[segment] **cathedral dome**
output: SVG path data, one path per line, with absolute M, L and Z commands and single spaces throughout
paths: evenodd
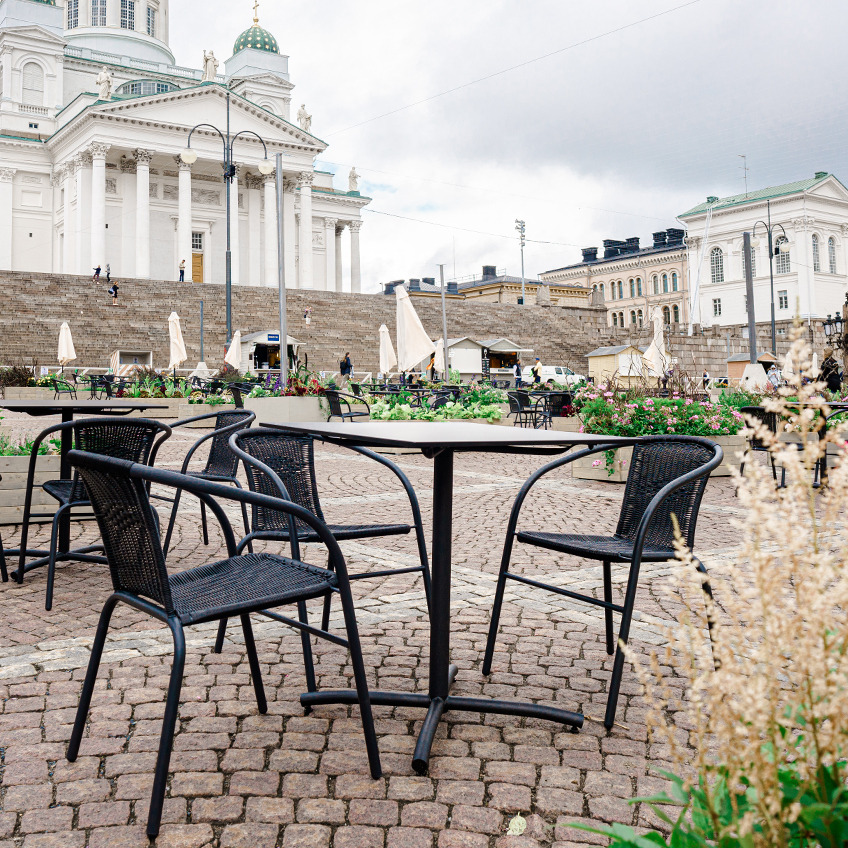
M 242 33 L 237 39 L 234 45 L 233 53 L 235 54 L 245 49 L 249 48 L 279 54 L 279 48 L 276 40 L 273 35 L 263 28 L 259 26 L 256 20 L 253 25 Z

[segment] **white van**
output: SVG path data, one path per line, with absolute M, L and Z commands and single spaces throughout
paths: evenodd
M 543 364 L 540 382 L 544 384 L 551 380 L 558 384 L 572 386 L 580 382 L 586 380 L 585 376 L 577 374 L 567 367 L 563 366 L 551 366 Z M 527 385 L 532 384 L 534 380 L 534 375 L 532 371 L 532 365 L 522 368 L 522 382 Z

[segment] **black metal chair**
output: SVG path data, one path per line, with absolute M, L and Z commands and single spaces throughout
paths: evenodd
M 255 413 L 241 409 L 202 414 L 178 421 L 173 424 L 173 429 L 203 420 L 215 418 L 214 429 L 197 440 L 187 453 L 182 464 L 181 473 L 193 478 L 231 484 L 241 489 L 241 485 L 237 478 L 239 460 L 229 447 L 228 441 L 231 435 L 238 430 L 249 427 L 255 419 Z M 178 489 L 174 496 L 171 514 L 163 546 L 164 553 L 168 552 L 182 491 Z M 210 439 L 211 443 L 205 467 L 201 470 L 189 472 L 189 466 L 197 450 Z M 209 545 L 207 519 L 205 505 L 201 498 L 201 522 L 204 546 Z M 241 505 L 245 534 L 250 532 L 246 507 Z
M 73 763 L 79 753 L 111 616 L 120 601 L 166 624 L 173 635 L 174 652 L 147 823 L 147 836 L 156 837 L 159 831 L 185 663 L 185 627 L 238 615 L 243 629 L 246 652 L 259 713 L 267 713 L 267 703 L 249 614 L 259 612 L 300 630 L 304 642 L 307 679 L 314 681 L 309 633 L 350 649 L 352 664 L 371 775 L 378 779 L 382 773 L 368 686 L 345 561 L 339 546 L 326 526 L 306 509 L 286 501 L 159 469 L 73 450 L 69 455 L 89 493 L 104 543 L 114 590 L 102 610 L 66 756 Z M 167 570 L 156 521 L 146 488 L 153 482 L 195 494 L 205 502 L 221 526 L 227 547 L 227 558 L 170 576 Z M 330 570 L 302 563 L 296 538 L 293 542 L 291 558 L 264 553 L 237 555 L 235 535 L 223 509 L 213 497 L 240 502 L 309 527 L 315 537 L 328 551 Z M 308 625 L 305 602 L 338 591 L 344 613 L 347 639 Z M 280 615 L 269 608 L 296 603 L 299 621 Z
M 545 410 L 548 416 L 549 420 L 563 416 L 566 408 L 571 406 L 573 401 L 573 397 L 571 393 L 565 392 L 549 392 L 544 398 Z
M 676 516 L 684 542 L 692 548 L 700 504 L 710 473 L 721 463 L 723 456 L 721 447 L 705 438 L 680 436 L 650 436 L 635 442 L 618 525 L 613 536 L 555 533 L 516 529 L 519 513 L 530 490 L 542 476 L 577 459 L 604 451 L 603 446 L 585 449 L 547 464 L 535 472 L 524 484 L 512 508 L 499 573 L 482 670 L 484 675 L 490 675 L 505 586 L 509 579 L 605 609 L 606 653 L 615 655 L 604 723 L 609 730 L 613 726 L 624 663 L 622 647 L 629 637 L 641 562 L 674 559 L 672 515 Z M 523 543 L 603 563 L 603 600 L 529 578 L 508 570 L 515 539 Z M 612 599 L 611 563 L 631 563 L 623 605 L 614 603 Z M 613 612 L 621 616 L 617 648 L 613 628 Z
M 343 422 L 346 421 L 352 421 L 358 418 L 366 418 L 370 417 L 370 406 L 362 399 L 356 396 L 335 390 L 326 390 L 325 394 L 330 410 L 329 420 L 335 417 L 341 418 Z M 352 399 L 357 402 L 365 406 L 365 411 L 353 410 L 348 399 Z
M 88 492 L 77 474 L 73 478 L 47 481 L 41 484 L 42 490 L 60 503 L 55 513 L 32 512 L 32 502 L 37 458 L 40 446 L 47 437 L 72 429 L 74 449 L 146 464 L 153 464 L 160 446 L 171 434 L 171 427 L 154 420 L 141 418 L 125 419 L 114 417 L 99 417 L 67 422 L 47 428 L 36 437 L 31 451 L 24 508 L 18 570 L 11 575 L 20 584 L 27 570 L 46 562 L 48 569 L 45 610 L 51 611 L 56 563 L 60 558 L 91 562 L 106 562 L 102 556 L 91 556 L 94 552 L 103 550 L 102 545 L 93 545 L 71 551 L 58 551 L 60 522 L 69 510 L 90 506 Z M 51 538 L 47 558 L 26 564 L 29 529 L 32 519 L 52 517 Z
M 67 395 L 75 400 L 76 398 L 76 386 L 62 377 L 57 377 L 52 379 L 52 382 L 54 390 L 54 399 L 58 399 L 63 395 Z
M 527 391 L 519 391 L 508 392 L 508 397 L 510 409 L 508 417 L 514 416 L 513 426 L 526 427 L 531 427 L 535 429 L 547 428 L 550 422 L 550 416 L 545 408 L 545 403 L 543 399 L 533 401 Z
M 740 413 L 745 420 L 747 425 L 758 424 L 766 427 L 771 433 L 777 437 L 781 435 L 780 417 L 778 413 L 756 406 L 740 408 Z M 749 452 L 763 452 L 767 453 L 774 480 L 777 482 L 777 475 L 775 457 L 766 442 L 755 434 L 751 432 L 740 465 L 740 475 L 744 474 L 744 470 L 747 458 Z M 817 482 L 820 470 L 820 461 L 817 461 L 814 471 L 814 484 L 817 488 Z M 787 441 L 783 444 L 794 446 L 797 450 L 803 450 L 803 445 L 800 441 L 796 442 Z M 785 468 L 781 468 L 781 477 L 778 488 L 785 488 Z
M 320 503 L 315 471 L 313 438 L 260 427 L 236 433 L 230 437 L 230 448 L 243 461 L 250 490 L 274 497 L 283 497 L 307 509 L 322 522 L 327 523 Z M 404 487 L 410 502 L 419 554 L 420 565 L 350 575 L 350 580 L 370 579 L 398 574 L 421 572 L 428 605 L 430 601 L 430 569 L 419 505 L 413 488 L 405 474 L 390 460 L 366 448 L 345 446 L 350 450 L 370 458 L 392 471 Z M 252 512 L 251 532 L 240 541 L 240 550 L 254 540 L 278 540 L 289 542 L 292 536 L 289 520 L 282 520 L 278 514 L 255 507 Z M 407 524 L 326 524 L 338 541 L 408 534 L 412 528 Z M 300 541 L 309 542 L 317 538 L 309 527 L 297 524 L 297 536 Z M 326 630 L 330 611 L 329 595 L 324 606 L 322 625 Z
M 360 399 L 364 398 L 362 390 L 361 384 L 357 383 L 351 381 L 349 384 L 353 395 Z

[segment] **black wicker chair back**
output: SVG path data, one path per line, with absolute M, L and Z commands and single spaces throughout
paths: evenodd
M 205 469 L 207 473 L 217 476 L 231 478 L 236 476 L 238 467 L 238 459 L 229 448 L 228 441 L 233 430 L 231 429 L 221 432 L 235 424 L 252 420 L 255 414 L 247 410 L 237 409 L 219 412 L 215 421 L 215 434 L 211 440 L 211 445 Z
M 330 410 L 330 417 L 343 417 L 346 410 L 343 410 L 339 396 L 337 392 L 328 389 L 325 394 Z
M 521 412 L 532 406 L 528 392 L 515 391 L 517 392 L 509 392 L 508 395 L 509 404 L 511 413 Z
M 355 383 L 351 382 L 350 387 L 354 395 L 358 397 L 363 397 L 363 393 L 360 384 Z
M 563 392 L 552 392 L 546 396 L 546 409 L 551 417 L 562 417 L 564 408 L 572 404 L 572 394 Z
M 749 419 L 753 419 L 762 424 L 772 433 L 777 434 L 778 426 L 778 418 L 777 413 L 770 411 L 758 406 L 748 406 L 740 409 L 740 413 L 745 420 L 747 425 Z M 750 449 L 756 451 L 764 451 L 769 450 L 764 441 L 753 434 L 749 436 L 750 442 Z

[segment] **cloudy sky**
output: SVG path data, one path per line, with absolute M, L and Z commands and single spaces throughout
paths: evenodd
M 527 223 L 527 276 L 579 260 L 579 247 L 599 245 L 602 239 L 640 236 L 645 244 L 654 230 L 677 225 L 673 217 L 713 194 L 721 196 L 744 191 L 741 153 L 747 156 L 749 188 L 801 179 L 825 169 L 848 181 L 845 33 L 848 29 L 848 4 L 841 0 L 629 0 L 476 0 L 366 0 L 263 0 L 258 15 L 289 57 L 295 104 L 306 103 L 316 135 L 331 145 L 317 166 L 336 173 L 336 187 L 345 188 L 352 163 L 363 177 L 360 190 L 374 199 L 363 215 L 363 284 L 369 291 L 392 279 L 438 275 L 437 263 L 445 263 L 447 277 L 472 275 L 487 263 L 517 275 L 521 264 L 513 221 L 522 217 Z M 171 0 L 171 45 L 178 63 L 199 66 L 203 48 L 228 58 L 236 36 L 252 22 L 252 0 L 206 0 L 200 16 L 196 0 Z

